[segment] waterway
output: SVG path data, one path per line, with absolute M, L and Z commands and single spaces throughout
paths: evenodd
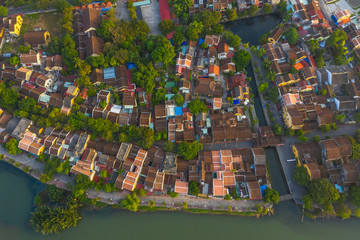
M 82 219 L 78 227 L 69 229 L 58 235 L 44 236 L 33 231 L 29 223 L 30 214 L 33 210 L 32 199 L 37 192 L 44 189 L 44 185 L 16 168 L 0 161 L 0 240 L 24 240 L 53 239 L 65 240 L 85 239 L 89 240 L 108 239 L 122 239 L 127 240 L 132 239 L 161 240 L 170 239 L 175 240 L 194 239 L 205 240 L 232 239 L 309 240 L 356 239 L 360 233 L 358 220 L 352 219 L 344 221 L 333 219 L 328 219 L 323 222 L 313 222 L 308 219 L 300 223 L 301 211 L 291 202 L 284 202 L 277 205 L 274 216 L 261 218 L 218 215 L 196 215 L 179 212 L 134 213 L 109 208 L 98 210 L 82 210 Z M 271 15 L 238 21 L 231 26 L 232 31 L 240 35 L 244 42 L 249 42 L 254 45 L 260 36 L 278 24 L 280 20 L 277 16 Z M 272 176 L 273 187 L 281 194 L 288 192 L 281 176 L 281 169 L 277 161 L 277 156 L 272 149 L 266 149 L 266 155 L 270 161 L 270 172 Z M 256 111 L 261 126 L 265 125 L 262 110 L 257 106 Z M 259 105 L 257 101 L 255 96 L 255 105 Z
M 30 213 L 33 209 L 32 200 L 36 192 L 44 188 L 43 184 L 24 173 L 18 169 L 0 161 L 0 240 L 36 240 L 40 239 L 69 240 L 85 239 L 89 240 L 108 239 L 122 239 L 127 240 L 131 239 L 162 240 L 169 239 L 176 240 L 193 239 L 206 240 L 231 239 L 309 240 L 355 239 L 360 234 L 359 221 L 354 219 L 343 221 L 331 219 L 315 223 L 307 219 L 300 224 L 300 209 L 290 202 L 284 202 L 276 206 L 275 215 L 258 219 L 254 217 L 248 217 L 217 215 L 197 215 L 177 212 L 134 213 L 109 208 L 97 210 L 83 210 L 81 214 L 83 218 L 77 227 L 69 229 L 58 235 L 43 236 L 39 233 L 34 232 L 28 222 Z

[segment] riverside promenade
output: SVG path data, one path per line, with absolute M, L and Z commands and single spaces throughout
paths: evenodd
M 159 196 L 148 196 L 140 197 L 140 206 L 148 206 L 150 201 L 154 201 L 156 206 L 160 207 L 175 208 L 182 208 L 184 202 L 187 202 L 187 207 L 193 209 L 215 210 L 228 211 L 230 207 L 233 212 L 254 212 L 257 204 L 270 208 L 273 206 L 270 204 L 264 204 L 264 202 L 260 200 L 257 201 L 253 200 L 226 200 L 219 198 L 210 198 L 212 197 L 205 198 L 193 196 L 180 196 L 173 198 L 167 195 L 163 195 Z M 39 180 L 43 170 L 44 164 L 37 161 L 32 157 L 29 158 L 26 154 L 10 155 L 4 148 L 0 146 L 0 154 L 4 155 L 3 161 L 9 164 L 14 165 L 15 162 L 21 164 L 17 167 L 22 171 L 27 165 L 31 170 L 27 173 L 34 178 Z M 87 198 L 94 199 L 112 205 L 117 204 L 127 196 L 131 192 L 121 191 L 108 193 L 104 191 L 96 191 L 93 189 L 86 190 Z M 69 191 L 72 189 L 73 178 L 67 175 L 56 173 L 52 179 L 45 184 L 53 184 L 62 189 Z

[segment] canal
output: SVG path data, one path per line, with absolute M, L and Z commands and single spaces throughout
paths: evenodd
M 242 42 L 248 43 L 256 46 L 260 37 L 272 29 L 276 26 L 281 22 L 281 18 L 277 15 L 273 14 L 274 15 L 267 15 L 236 21 L 226 25 L 226 27 L 239 36 L 242 40 Z M 265 151 L 269 171 L 272 184 L 272 188 L 276 189 L 280 195 L 289 194 L 288 188 L 278 155 L 275 147 L 271 148 L 266 148 Z M 257 90 L 257 86 L 255 80 L 254 74 L 251 66 L 247 67 L 248 76 L 252 78 L 250 85 L 255 98 L 253 98 L 255 110 L 259 122 L 259 126 L 267 126 L 262 106 L 260 105 L 262 104 Z M 248 30 L 251 26 L 251 31 Z

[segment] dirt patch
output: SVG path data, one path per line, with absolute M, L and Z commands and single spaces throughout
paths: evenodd
M 62 37 L 63 32 L 61 26 L 62 18 L 62 14 L 61 14 L 54 12 L 50 12 L 52 13 L 35 14 L 29 15 L 25 15 L 24 18 L 23 25 L 21 31 L 21 38 L 25 32 L 34 30 L 34 28 L 41 28 L 42 30 L 46 30 L 50 32 L 51 37 Z

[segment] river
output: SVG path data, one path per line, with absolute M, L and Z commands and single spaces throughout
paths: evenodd
M 218 215 L 197 215 L 177 212 L 134 213 L 109 208 L 97 210 L 82 210 L 81 214 L 83 218 L 78 227 L 69 229 L 58 235 L 44 236 L 33 231 L 29 223 L 30 214 L 33 209 L 32 200 L 37 191 L 44 189 L 44 185 L 16 168 L 0 161 L 0 240 L 15 240 L 64 239 L 68 240 L 83 239 L 91 240 L 106 239 L 122 239 L 127 240 L 131 239 L 162 240 L 168 239 L 177 240 L 191 239 L 207 240 L 230 239 L 234 239 L 307 240 L 355 239 L 360 235 L 359 221 L 352 219 L 344 221 L 333 219 L 328 219 L 323 222 L 314 222 L 308 219 L 300 224 L 300 210 L 291 202 L 284 202 L 277 205 L 274 216 L 261 218 Z M 244 42 L 256 44 L 259 37 L 281 21 L 278 17 L 271 15 L 238 21 L 231 26 L 231 30 L 240 35 Z M 270 161 L 270 171 L 272 175 L 273 187 L 278 190 L 280 194 L 285 194 L 287 190 L 284 184 L 277 158 L 272 149 L 266 149 L 266 155 Z M 262 111 L 256 108 L 260 125 L 264 125 L 261 118 Z M 252 26 L 255 31 L 249 31 L 250 24 L 257 24 Z

